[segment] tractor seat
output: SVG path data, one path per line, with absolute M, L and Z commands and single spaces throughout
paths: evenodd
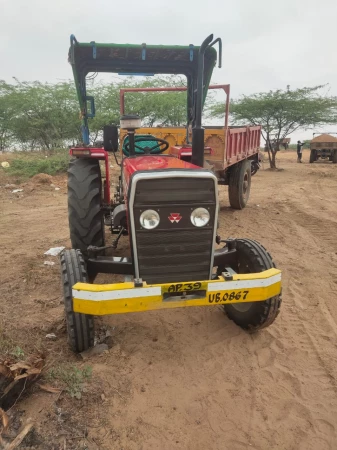
M 155 136 L 148 134 L 135 134 L 135 143 L 140 147 L 145 149 L 147 147 L 152 147 L 155 145 L 155 141 L 142 141 L 137 143 L 137 137 L 148 137 L 155 138 Z M 124 156 L 129 156 L 129 154 L 125 149 L 125 144 L 129 142 L 129 138 L 127 134 L 123 142 L 122 152 L 123 151 Z M 138 154 L 143 154 L 139 149 L 135 148 L 135 153 Z M 152 154 L 156 154 L 160 153 L 160 149 L 158 148 L 159 149 L 154 150 Z

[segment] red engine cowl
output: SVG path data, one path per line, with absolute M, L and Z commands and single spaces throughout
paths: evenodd
M 167 155 L 146 155 L 142 156 L 129 158 L 124 159 L 123 164 L 124 191 L 127 195 L 130 179 L 135 172 L 143 171 L 150 171 L 150 172 L 163 170 L 174 169 L 200 169 L 200 167 L 177 158 Z

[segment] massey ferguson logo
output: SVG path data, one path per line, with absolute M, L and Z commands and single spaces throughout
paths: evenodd
M 171 223 L 179 223 L 182 218 L 183 217 L 179 214 L 181 213 L 171 213 L 169 217 L 167 218 L 169 219 Z

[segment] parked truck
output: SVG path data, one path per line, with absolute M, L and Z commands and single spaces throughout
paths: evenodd
M 313 163 L 319 159 L 328 160 L 334 163 L 337 163 L 337 138 L 329 134 L 322 134 L 315 137 L 318 133 L 313 133 L 314 138 L 310 141 L 310 163 Z M 332 134 L 337 134 L 336 132 Z
M 281 146 L 285 149 L 285 150 L 289 148 L 289 146 L 291 139 L 289 138 L 284 138 L 282 139 L 275 139 L 271 140 L 271 143 L 272 147 L 279 151 Z M 265 144 L 264 151 L 268 152 L 268 148 L 267 144 Z

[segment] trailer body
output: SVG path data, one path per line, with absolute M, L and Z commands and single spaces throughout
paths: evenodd
M 208 168 L 212 168 L 221 183 L 228 184 L 228 174 L 226 174 L 228 168 L 246 159 L 251 160 L 255 170 L 259 167 L 259 157 L 261 133 L 261 126 L 228 126 L 229 117 L 230 85 L 225 83 L 224 85 L 211 85 L 207 88 L 211 90 L 219 89 L 224 91 L 226 95 L 224 107 L 225 118 L 224 125 L 216 126 L 204 126 L 204 159 Z M 185 126 L 177 127 L 167 127 L 158 125 L 154 127 L 142 127 L 137 130 L 137 134 L 144 136 L 149 135 L 164 139 L 170 143 L 170 147 L 165 153 L 173 155 L 180 159 L 190 162 L 192 158 L 192 131 Z M 140 92 L 146 93 L 155 92 L 166 92 L 187 91 L 186 87 L 166 87 L 162 88 L 126 88 L 120 89 L 120 111 L 121 115 L 125 114 L 125 93 Z M 120 135 L 120 150 L 123 151 L 124 140 L 127 136 L 127 130 L 121 130 Z

